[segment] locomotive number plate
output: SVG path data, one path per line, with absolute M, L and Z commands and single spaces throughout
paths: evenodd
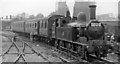
M 101 23 L 91 23 L 91 26 L 101 26 Z

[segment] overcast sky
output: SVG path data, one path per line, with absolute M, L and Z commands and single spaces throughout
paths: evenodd
M 55 9 L 56 1 L 59 1 L 57 0 L 0 0 L 0 18 L 1 16 L 12 15 L 16 15 L 23 12 L 30 14 L 34 14 L 35 15 L 39 13 L 42 13 L 46 16 L 50 13 L 54 11 L 55 11 Z M 117 15 L 118 9 L 118 1 L 120 1 L 120 0 L 88 0 L 91 1 L 96 1 L 97 3 L 97 14 L 112 13 L 116 15 Z M 75 2 L 73 1 L 75 0 L 66 0 L 68 5 L 68 6 L 72 6 L 71 2 L 72 3 Z

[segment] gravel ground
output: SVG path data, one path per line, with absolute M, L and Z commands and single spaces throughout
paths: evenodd
M 55 56 L 57 56 L 65 58 L 67 61 L 74 61 L 70 59 L 69 58 L 64 56 L 65 55 L 62 55 L 55 51 L 49 48 L 48 45 L 43 44 L 45 43 L 37 42 L 34 43 L 30 42 L 26 42 L 30 44 L 29 45 L 33 48 L 38 52 L 40 53 L 51 62 L 63 62 L 57 57 Z M 49 62 L 46 60 L 42 58 L 44 57 L 38 56 L 35 54 L 26 54 L 25 57 L 26 62 Z M 12 44 L 6 37 L 0 36 L 2 39 L 2 45 L 0 45 L 1 48 L 2 46 L 2 50 L 0 50 L 1 51 L 3 52 Z M 4 58 L 3 56 L 2 62 L 14 62 L 17 57 L 17 55 L 10 55 L 6 54 Z M 118 56 L 113 54 L 109 54 L 108 57 L 109 59 L 115 62 L 120 62 L 120 57 L 118 57 Z M 3 33 L 8 35 L 9 36 L 13 36 L 14 34 L 15 33 L 4 31 L 6 32 L 0 32 L 0 34 Z M 22 49 L 22 43 L 18 40 L 16 43 L 20 49 L 21 51 Z M 25 52 L 30 52 L 31 53 L 32 52 L 30 48 L 27 46 L 25 50 Z M 14 47 L 12 48 L 11 48 L 10 52 L 17 52 L 17 51 Z M 24 39 L 29 40 L 28 38 L 22 37 L 17 37 L 20 38 Z M 21 62 L 23 62 L 23 60 L 18 61 Z
M 36 55 L 38 54 L 26 54 L 25 57 L 26 62 L 62 62 L 61 59 L 57 58 L 59 57 L 56 57 L 60 55 L 56 52 L 52 52 L 54 51 L 46 46 L 49 46 L 44 44 L 45 43 L 41 43 L 37 42 L 38 43 L 26 42 L 30 44 L 29 45 L 33 48 L 38 52 L 42 54 L 46 59 L 47 57 L 47 59 L 46 61 L 43 57 Z M 1 52 L 5 52 L 12 43 L 8 40 L 10 39 L 5 38 L 7 37 L 1 36 L 2 40 L 2 46 L 0 45 L 2 48 Z M 15 60 L 18 56 L 16 55 L 12 55 L 6 54 L 6 55 L 2 57 L 2 62 L 14 62 Z M 22 47 L 23 49 L 22 44 L 19 40 L 16 42 L 15 42 L 19 48 L 20 50 L 21 51 L 22 51 Z M 10 49 L 9 53 L 17 53 L 17 51 L 15 47 L 14 46 Z M 26 45 L 25 52 L 29 53 L 27 52 L 32 53 L 32 50 L 27 46 Z M 12 36 L 15 34 L 10 32 L 5 32 L 3 33 L 9 36 L 13 35 Z M 22 58 L 21 60 L 20 58 L 19 62 L 23 62 Z M 4 32 L 0 32 L 0 34 L 2 33 Z M 68 61 L 70 61 L 69 58 Z

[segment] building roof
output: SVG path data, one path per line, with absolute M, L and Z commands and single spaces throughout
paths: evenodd
M 118 21 L 100 21 L 104 24 L 106 24 L 112 26 L 118 26 Z
M 77 17 L 78 13 L 81 12 L 82 12 L 86 13 L 87 21 L 89 21 L 90 17 L 90 12 L 89 5 L 95 2 L 86 2 L 76 1 L 74 5 L 73 16 L 76 17 Z

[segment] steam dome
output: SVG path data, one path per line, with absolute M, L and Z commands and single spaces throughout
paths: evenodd
M 83 12 L 79 12 L 77 16 L 77 20 L 80 22 L 86 22 L 86 14 Z

